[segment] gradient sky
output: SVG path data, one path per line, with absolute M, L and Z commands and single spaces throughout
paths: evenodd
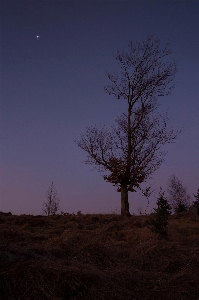
M 175 143 L 164 148 L 169 151 L 164 162 L 148 183 L 153 183 L 155 191 L 150 200 L 150 210 L 154 207 L 160 186 L 166 189 L 168 179 L 173 173 L 181 180 L 191 195 L 196 192 L 199 186 L 199 1 L 107 1 L 83 1 L 1 0 L 1 121 L 0 211 L 10 211 L 14 214 L 41 214 L 45 195 L 51 182 L 55 182 L 60 198 L 60 207 L 64 212 L 105 213 L 120 210 L 120 195 L 112 185 L 103 180 L 102 175 L 83 162 L 87 154 L 77 147 L 74 141 L 79 139 L 80 133 L 84 132 L 87 125 L 104 124 L 108 127 L 114 124 L 116 117 L 127 110 L 127 103 L 123 100 L 117 100 L 104 92 L 104 86 L 109 83 L 106 73 L 117 71 L 117 63 L 114 57 L 117 51 L 126 46 L 129 40 L 140 41 L 153 34 L 165 44 L 169 40 L 171 44 L 172 56 L 177 62 L 179 70 L 175 80 L 176 86 L 171 96 L 161 98 L 161 111 L 168 110 L 171 118 L 170 123 L 177 130 L 183 126 L 183 131 Z M 146 209 L 147 201 L 138 192 L 129 194 L 130 212 L 138 213 L 138 208 Z M 41 36 L 37 41 L 36 35 Z

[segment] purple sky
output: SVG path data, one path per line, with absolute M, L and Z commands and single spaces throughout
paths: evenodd
M 171 96 L 161 98 L 161 110 L 168 110 L 171 117 L 170 123 L 176 129 L 184 128 L 176 143 L 165 147 L 168 151 L 165 161 L 149 182 L 154 183 L 155 192 L 150 199 L 150 210 L 154 207 L 160 186 L 166 189 L 169 176 L 175 174 L 183 183 L 191 195 L 196 192 L 199 186 L 199 1 L 193 1 L 68 1 L 64 0 L 50 1 L 1 0 L 1 122 L 0 211 L 10 211 L 14 214 L 41 214 L 45 195 L 51 182 L 55 182 L 60 198 L 60 208 L 66 212 L 76 212 L 80 210 L 84 213 L 108 213 L 120 209 L 120 195 L 112 185 L 104 181 L 101 175 L 90 166 L 83 163 L 87 155 L 74 144 L 87 125 L 101 124 L 112 125 L 118 115 L 127 110 L 127 103 L 123 100 L 116 100 L 104 92 L 104 86 L 109 83 L 105 72 L 113 72 L 117 70 L 117 63 L 114 57 L 117 51 L 126 46 L 129 40 L 142 40 L 153 34 L 164 43 L 170 40 L 173 58 L 177 61 L 179 69 L 175 80 L 176 86 Z M 148 201 L 137 192 L 129 195 L 131 213 L 137 213 L 140 206 L 145 210 Z M 41 36 L 37 41 L 36 35 Z

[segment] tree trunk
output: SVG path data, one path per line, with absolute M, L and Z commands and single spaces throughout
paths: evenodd
M 132 103 L 131 90 L 130 81 L 129 83 L 129 87 L 128 106 L 128 130 L 127 134 L 128 140 L 128 152 L 126 164 L 126 168 L 125 177 L 128 178 L 130 177 L 131 156 L 132 149 L 131 148 L 131 121 L 132 107 Z M 126 216 L 130 216 L 129 208 L 128 195 L 127 184 L 128 180 L 125 180 L 121 185 L 121 215 Z
M 122 185 L 121 188 L 121 215 L 126 216 L 130 216 L 129 208 L 128 195 L 127 185 Z

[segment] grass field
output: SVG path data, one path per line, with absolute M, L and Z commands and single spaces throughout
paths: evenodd
M 192 216 L 185 214 L 169 217 L 168 240 L 156 235 L 147 226 L 148 216 L 140 216 L 122 217 L 118 215 L 57 215 L 48 217 L 42 216 L 20 215 L 22 216 L 8 215 L 0 213 L 0 299 L 14 299 L 18 300 L 29 299 L 50 299 L 54 300 L 63 299 L 124 299 L 134 300 L 155 299 L 182 300 L 199 299 L 199 216 Z

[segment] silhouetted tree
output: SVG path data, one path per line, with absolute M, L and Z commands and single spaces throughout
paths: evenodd
M 187 194 L 187 190 L 185 186 L 183 186 L 182 181 L 180 181 L 174 174 L 169 178 L 168 183 L 168 192 L 169 196 L 168 198 L 171 205 L 174 211 L 174 212 L 179 213 L 179 212 L 188 211 L 190 204 L 191 199 L 190 195 Z
M 168 114 L 160 115 L 157 111 L 158 104 L 157 100 L 159 96 L 168 95 L 173 87 L 172 83 L 177 69 L 174 61 L 167 63 L 166 58 L 172 53 L 168 48 L 168 44 L 161 49 L 160 40 L 150 37 L 142 43 L 138 42 L 134 44 L 129 42 L 128 47 L 117 53 L 116 59 L 121 69 L 120 75 L 107 74 L 111 84 L 105 87 L 106 92 L 118 99 L 123 99 L 127 101 L 128 107 L 127 114 L 123 114 L 116 119 L 116 124 L 110 132 L 103 126 L 100 130 L 95 126 L 87 127 L 85 134 L 82 134 L 80 140 L 76 142 L 80 148 L 86 151 L 88 155 L 86 162 L 96 167 L 98 171 L 105 171 L 104 179 L 116 186 L 118 191 L 121 192 L 121 215 L 130 215 L 129 211 L 128 192 L 135 192 L 140 186 L 140 184 L 148 179 L 153 172 L 158 169 L 164 159 L 165 152 L 160 151 L 161 146 L 167 143 L 173 142 L 179 133 L 168 128 Z
M 199 188 L 197 191 L 197 194 L 195 195 L 194 196 L 196 200 L 193 202 L 193 206 L 197 207 L 197 215 L 199 215 Z
M 60 200 L 58 194 L 56 190 L 56 187 L 54 183 L 52 182 L 46 194 L 46 202 L 43 203 L 43 214 L 48 216 L 50 215 L 54 215 L 58 212 L 59 208 L 59 204 Z

